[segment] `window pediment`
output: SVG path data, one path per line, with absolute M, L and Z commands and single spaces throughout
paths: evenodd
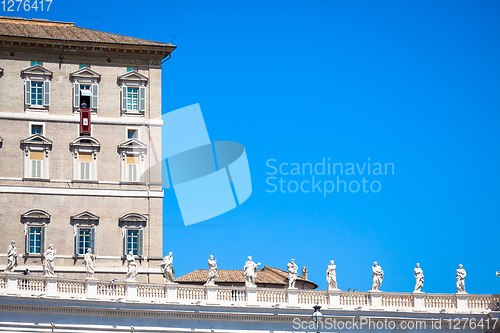
M 28 77 L 42 77 L 51 78 L 53 74 L 52 71 L 49 70 L 40 65 L 36 65 L 30 67 L 26 69 L 21 72 L 23 76 Z
M 118 76 L 118 81 L 124 83 L 138 83 L 145 84 L 148 82 L 148 78 L 145 76 L 141 74 L 136 71 L 132 71 L 125 73 Z
M 78 80 L 83 79 L 85 79 L 94 81 L 100 80 L 101 76 L 100 74 L 87 67 L 78 70 L 70 74 L 70 78 Z
M 84 212 L 71 216 L 71 224 L 78 225 L 84 225 L 82 224 L 95 226 L 95 225 L 99 224 L 99 221 L 100 217 L 87 211 L 84 211 Z
M 118 144 L 118 149 L 121 150 L 132 150 L 130 151 L 137 150 L 138 152 L 140 151 L 147 150 L 147 145 L 140 141 L 136 139 L 130 139 L 119 145 Z
M 127 225 L 132 224 L 136 224 L 143 225 L 147 222 L 147 218 L 143 215 L 138 213 L 128 213 L 119 218 L 119 223 Z
M 51 215 L 45 211 L 40 209 L 33 209 L 21 214 L 21 218 L 24 219 L 28 219 L 33 220 L 31 219 L 42 220 L 46 220 L 50 219 Z
M 42 150 L 46 150 L 52 146 L 52 141 L 40 134 L 35 134 L 25 139 L 21 140 L 21 145 L 26 147 L 25 148 L 29 147 L 33 149 L 34 148 L 41 148 Z
M 96 139 L 92 137 L 88 136 L 80 136 L 73 140 L 70 144 L 71 147 L 81 147 L 96 148 L 100 148 L 101 146 L 100 142 Z

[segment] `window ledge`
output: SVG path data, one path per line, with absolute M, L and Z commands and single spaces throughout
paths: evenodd
M 33 181 L 46 182 L 50 182 L 50 179 L 40 178 L 22 178 L 23 181 Z
M 44 257 L 43 254 L 27 253 L 26 253 L 21 256 L 24 258 L 42 258 Z
M 137 181 L 137 182 L 124 181 L 120 181 L 119 185 L 147 185 L 147 183 L 145 182 L 141 182 Z
M 134 255 L 134 258 L 137 260 L 144 260 L 147 258 L 143 256 Z M 127 255 L 122 255 L 121 259 L 123 260 L 127 260 Z
M 96 180 L 73 180 L 70 182 L 75 183 L 83 183 L 94 184 L 98 184 L 98 181 Z
M 145 112 L 137 111 L 122 111 L 122 115 L 127 116 L 143 116 L 143 113 Z
M 48 114 L 48 110 L 47 107 L 41 106 L 29 106 L 26 110 L 26 111 L 31 112 L 47 112 Z

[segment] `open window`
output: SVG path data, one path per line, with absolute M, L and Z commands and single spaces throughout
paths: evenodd
M 144 256 L 144 231 L 147 223 L 147 219 L 144 215 L 137 213 L 129 213 L 122 216 L 119 220 L 119 225 L 122 229 L 123 243 L 123 251 L 124 257 L 131 251 L 133 255 L 140 256 Z
M 148 80 L 148 78 L 134 70 L 118 76 L 118 81 L 121 86 L 121 109 L 123 114 L 134 114 L 139 115 L 143 114 L 146 110 L 146 87 Z
M 73 181 L 97 181 L 98 177 L 97 169 L 98 155 L 101 146 L 98 140 L 89 136 L 81 136 L 70 142 L 70 149 L 73 155 Z
M 33 111 L 48 111 L 48 107 L 50 106 L 50 82 L 53 73 L 39 64 L 37 64 L 22 71 L 21 73 L 25 81 L 25 104 L 27 108 L 26 110 Z
M 123 143 L 118 146 L 118 150 L 121 156 L 121 182 L 144 182 L 144 176 L 143 178 L 144 168 L 144 162 L 145 156 L 147 152 L 147 145 L 136 139 L 129 139 Z
M 45 249 L 46 227 L 50 220 L 51 216 L 45 211 L 38 209 L 33 209 L 28 211 L 21 215 L 21 221 L 24 225 L 25 229 L 25 251 L 26 255 L 42 255 Z
M 78 214 L 71 217 L 71 223 L 74 227 L 75 242 L 75 256 L 84 256 L 88 249 L 90 249 L 93 255 L 96 251 L 96 241 L 95 243 L 96 228 L 99 223 L 99 216 L 98 216 L 87 211 Z
M 101 75 L 88 67 L 83 67 L 69 75 L 73 82 L 73 108 L 76 113 L 82 108 L 89 108 L 96 113 L 99 106 L 99 83 Z
M 21 141 L 21 146 L 24 152 L 24 178 L 31 179 L 41 179 L 45 180 L 49 179 L 49 152 L 52 147 L 52 141 L 40 134 L 35 134 Z

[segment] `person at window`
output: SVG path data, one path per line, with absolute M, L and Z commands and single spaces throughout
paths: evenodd
M 26 268 L 23 273 L 23 275 L 30 275 L 30 273 L 29 269 Z
M 86 102 L 84 100 L 81 104 L 81 108 L 87 108 L 88 107 Z

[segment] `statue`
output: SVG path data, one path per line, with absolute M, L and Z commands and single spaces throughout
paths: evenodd
M 174 283 L 173 266 L 172 268 L 173 262 L 173 253 L 169 251 L 169 255 L 165 256 L 161 264 L 159 264 L 160 267 L 163 273 L 165 279 L 167 283 Z
M 334 260 L 331 260 L 326 272 L 326 277 L 328 285 L 328 290 L 332 289 L 334 290 L 339 288 L 337 288 L 336 273 L 336 265 L 334 265 Z
M 296 289 L 295 285 L 298 275 L 298 267 L 295 263 L 295 259 L 291 259 L 291 262 L 287 264 L 287 268 L 289 273 L 289 289 Z
M 209 267 L 207 281 L 205 285 L 215 285 L 215 280 L 216 280 L 218 276 L 217 271 L 218 267 L 217 266 L 217 260 L 215 260 L 213 255 L 210 255 L 210 259 L 207 261 Z
M 258 266 L 262 264 L 260 262 L 256 264 L 252 261 L 252 257 L 250 256 L 249 255 L 248 260 L 245 264 L 244 268 L 245 284 L 246 287 L 256 287 L 255 281 L 256 279 Z
M 373 280 L 372 287 L 371 291 L 379 291 L 381 285 L 383 280 L 384 273 L 380 265 L 379 267 L 376 261 L 374 264 L 372 267 L 373 274 L 372 276 Z
M 14 268 L 18 266 L 18 254 L 17 250 L 15 246 L 15 241 L 11 241 L 7 255 L 8 264 L 7 265 L 4 272 L 7 273 L 12 273 L 14 269 Z
M 95 255 L 93 255 L 90 248 L 88 248 L 86 253 L 84 257 L 84 262 L 87 274 L 87 279 L 94 279 L 95 267 Z
M 128 267 L 128 271 L 125 277 L 125 281 L 133 282 L 136 281 L 135 276 L 136 278 L 137 272 L 137 265 L 135 261 L 135 256 L 134 256 L 132 251 L 129 251 L 129 252 L 126 259 L 127 261 Z
M 415 277 L 416 282 L 414 292 L 421 292 L 424 282 L 424 276 L 423 271 L 420 267 L 418 262 L 415 269 L 414 267 L 414 271 Z
M 53 244 L 50 244 L 44 254 L 43 275 L 44 276 L 50 276 L 55 277 L 55 267 L 54 263 L 56 254 L 56 252 L 53 248 Z
M 466 273 L 465 269 L 461 268 L 464 266 L 461 264 L 460 263 L 459 268 L 456 272 L 456 279 L 457 293 L 466 293 L 465 288 L 465 279 Z
M 500 271 L 497 271 L 496 274 L 499 278 L 500 276 Z

